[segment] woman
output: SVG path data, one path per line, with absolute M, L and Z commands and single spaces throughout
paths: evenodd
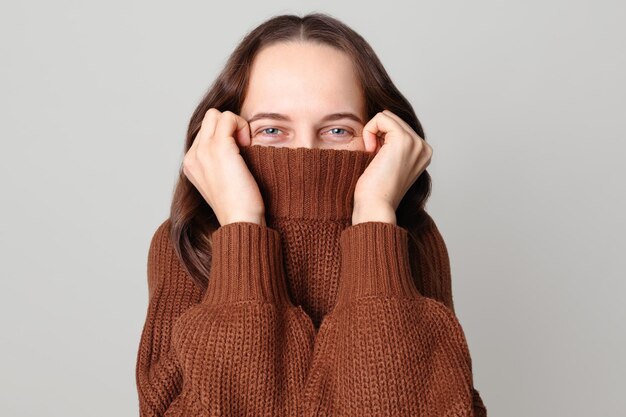
M 433 221 L 423 209 L 431 187 L 426 169 L 433 155 L 411 106 L 395 87 L 369 45 L 348 26 L 327 15 L 317 13 L 301 17 L 289 15 L 273 17 L 250 32 L 232 54 L 226 66 L 195 111 L 189 125 L 185 155 L 169 218 L 160 225 L 151 241 L 148 263 L 149 306 L 137 357 L 136 373 L 141 416 L 223 416 L 256 415 L 287 416 L 371 416 L 455 416 L 486 415 L 486 410 L 472 380 L 471 360 L 463 331 L 454 313 L 446 248 Z

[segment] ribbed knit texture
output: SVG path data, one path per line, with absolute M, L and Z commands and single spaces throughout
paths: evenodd
M 158 227 L 151 241 L 148 257 L 149 305 L 137 356 L 136 374 L 141 416 L 487 416 L 486 409 L 473 383 L 471 359 L 465 336 L 453 310 L 448 255 L 442 238 L 432 219 L 420 237 L 423 253 L 415 253 L 406 230 L 394 224 L 374 221 L 351 225 L 354 185 L 375 155 L 361 151 L 254 146 L 241 148 L 241 154 L 257 181 L 266 205 L 266 226 L 243 221 L 224 225 L 212 233 L 213 248 L 208 288 L 204 292 L 198 289 L 184 271 L 169 240 L 167 220 Z

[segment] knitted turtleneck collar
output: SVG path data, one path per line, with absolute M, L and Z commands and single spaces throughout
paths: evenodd
M 240 148 L 240 153 L 257 183 L 265 204 L 266 225 L 280 233 L 289 295 L 295 305 L 301 305 L 312 320 L 316 329 L 335 303 L 339 280 L 339 263 L 334 261 L 341 254 L 340 241 L 341 232 L 351 224 L 354 204 L 354 191 L 359 178 L 376 154 L 363 151 L 309 148 L 295 148 L 255 145 Z
M 256 180 L 264 200 L 266 217 L 273 219 L 312 219 L 350 222 L 352 217 L 354 190 L 358 179 L 376 154 L 367 151 L 312 148 L 296 148 L 253 145 L 240 148 L 240 153 Z

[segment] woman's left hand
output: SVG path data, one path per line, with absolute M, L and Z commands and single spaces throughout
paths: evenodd
M 388 110 L 383 110 L 366 123 L 363 129 L 363 140 L 366 151 L 377 153 L 358 180 L 355 189 L 352 225 L 368 221 L 381 221 L 396 224 L 396 217 L 395 212 L 400 202 L 408 190 L 430 163 L 433 151 L 431 146 L 427 143 L 401 118 Z

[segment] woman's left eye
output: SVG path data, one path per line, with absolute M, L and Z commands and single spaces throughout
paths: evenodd
M 281 130 L 273 127 L 269 127 L 269 128 L 262 129 L 261 132 L 266 133 L 267 133 L 268 130 L 272 130 L 279 131 Z M 275 133 L 270 133 L 268 134 L 272 135 Z
M 337 130 L 347 132 L 345 133 L 349 133 L 349 131 L 347 129 L 339 128 L 333 128 L 328 131 L 337 131 Z M 340 136 L 344 136 L 344 134 L 340 134 L 338 133 Z M 338 132 L 334 132 L 336 133 Z

